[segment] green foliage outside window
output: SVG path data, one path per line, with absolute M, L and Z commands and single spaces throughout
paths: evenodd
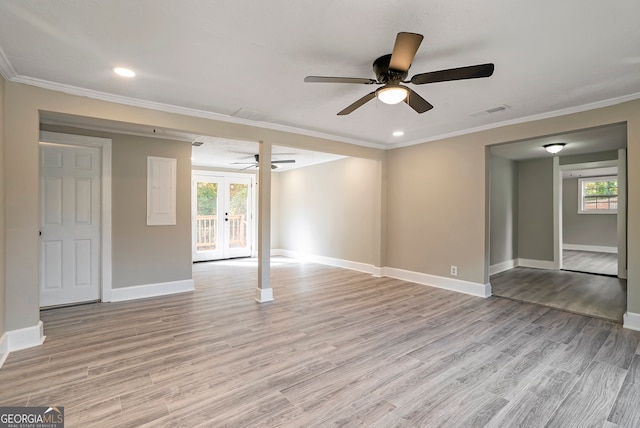
M 593 181 L 584 183 L 584 197 L 593 196 L 617 196 L 617 180 L 611 180 L 607 181 Z
M 216 215 L 217 209 L 217 193 L 218 187 L 217 183 L 197 182 L 197 215 L 202 216 Z
M 618 185 L 617 180 L 613 177 L 603 177 L 600 179 L 585 179 L 581 180 L 582 192 L 583 199 L 581 208 L 578 212 L 614 212 L 617 210 L 618 198 Z

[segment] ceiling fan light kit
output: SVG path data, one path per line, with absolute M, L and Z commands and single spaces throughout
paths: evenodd
M 407 98 L 408 92 L 405 88 L 401 86 L 397 86 L 387 85 L 377 90 L 376 93 L 377 98 L 383 103 L 392 105 L 397 104 L 403 101 Z
M 492 76 L 494 69 L 494 64 L 490 63 L 417 74 L 407 81 L 408 71 L 423 39 L 422 35 L 414 33 L 400 32 L 397 36 L 392 53 L 377 58 L 373 63 L 373 71 L 378 79 L 364 78 L 317 76 L 307 76 L 303 81 L 313 83 L 345 83 L 370 85 L 375 84 L 383 87 L 364 96 L 338 113 L 338 115 L 347 115 L 376 97 L 385 104 L 397 104 L 403 101 L 418 113 L 423 113 L 433 108 L 431 104 L 414 91 L 408 87 L 400 85 L 400 83 L 409 83 L 417 85 L 447 81 L 480 78 Z
M 545 150 L 550 153 L 552 154 L 556 154 L 558 153 L 564 148 L 565 144 L 563 143 L 554 143 L 550 144 L 544 145 Z

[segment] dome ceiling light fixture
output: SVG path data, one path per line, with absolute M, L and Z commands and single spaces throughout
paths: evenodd
M 554 143 L 550 144 L 547 144 L 543 146 L 547 152 L 551 153 L 552 154 L 556 154 L 560 152 L 564 147 L 566 143 Z

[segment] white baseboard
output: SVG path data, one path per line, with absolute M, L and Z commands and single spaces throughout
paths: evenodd
M 628 312 L 628 311 L 624 313 L 623 322 L 623 327 L 629 329 L 633 330 L 640 331 L 640 314 L 638 313 Z
M 491 296 L 491 285 L 471 282 L 462 280 L 409 271 L 395 268 L 384 267 L 384 276 L 402 280 L 435 287 L 463 293 L 481 297 L 487 297 Z
M 517 261 L 514 259 L 510 260 L 509 260 L 498 263 L 490 266 L 490 275 L 492 275 L 512 269 L 517 266 Z
M 378 267 L 368 264 L 333 258 L 322 256 L 306 255 L 294 251 L 279 249 L 271 250 L 271 255 L 289 257 L 305 261 L 333 266 L 352 270 L 370 274 L 377 277 L 389 277 L 445 289 L 482 297 L 487 297 L 491 296 L 491 288 L 490 284 L 483 284 L 470 282 L 456 279 L 443 277 L 388 267 Z
M 0 368 L 1 368 L 10 352 L 26 349 L 41 345 L 45 340 L 43 322 L 39 321 L 36 325 L 20 329 L 7 331 L 0 337 Z
M 7 331 L 5 334 L 7 335 L 7 350 L 10 352 L 29 348 L 40 345 L 44 342 L 45 338 L 43 328 L 43 322 L 39 321 L 36 325 L 20 329 Z
M 304 261 L 338 267 L 361 272 L 370 274 L 378 277 L 382 276 L 382 268 L 376 267 L 370 264 L 345 260 L 323 256 L 311 255 L 304 254 L 294 251 L 279 249 L 270 251 L 272 255 L 277 255 L 294 258 L 299 260 Z
M 539 260 L 519 258 L 517 260 L 517 266 L 541 269 L 554 270 L 556 269 L 555 263 L 552 261 Z
M 271 288 L 264 289 L 258 288 L 256 288 L 256 295 L 255 300 L 260 303 L 264 303 L 273 301 L 274 300 L 273 293 L 273 289 Z
M 113 288 L 111 291 L 111 302 L 115 302 L 132 300 L 155 297 L 193 291 L 195 287 L 193 278 L 192 279 L 184 280 L 161 283 L 140 285 L 120 288 Z
M 8 335 L 7 333 L 3 333 L 3 334 L 0 338 L 0 368 L 1 368 L 9 354 L 8 345 Z
M 619 253 L 617 247 L 601 246 L 588 245 L 572 244 L 563 244 L 563 249 L 568 250 L 595 252 L 611 253 L 615 254 Z

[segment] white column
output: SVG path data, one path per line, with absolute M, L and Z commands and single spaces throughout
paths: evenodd
M 259 153 L 258 186 L 258 284 L 256 292 L 256 301 L 261 303 L 273 301 L 273 291 L 271 287 L 270 276 L 270 226 L 271 220 L 270 216 L 271 210 L 271 158 L 272 148 L 270 142 L 260 142 Z

